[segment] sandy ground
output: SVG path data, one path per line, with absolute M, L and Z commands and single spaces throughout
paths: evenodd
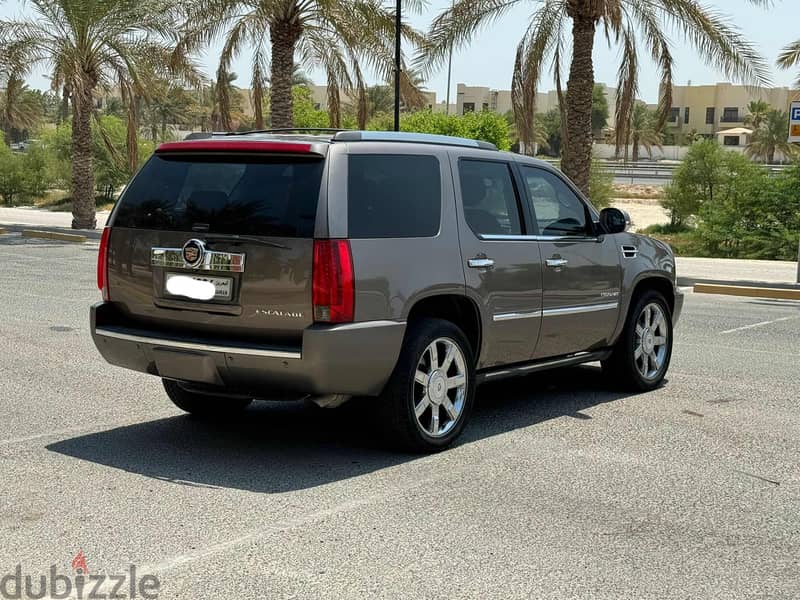
M 660 205 L 658 199 L 616 199 L 612 201 L 612 206 L 628 212 L 631 218 L 633 231 L 639 230 L 655 224 L 664 224 L 669 222 L 669 218 L 666 211 Z

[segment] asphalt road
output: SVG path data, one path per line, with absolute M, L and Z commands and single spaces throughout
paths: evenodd
M 800 303 L 688 295 L 667 386 L 646 395 L 624 395 L 605 386 L 596 367 L 588 366 L 480 388 L 477 412 L 461 443 L 450 451 L 426 458 L 385 451 L 359 404 L 328 412 L 293 404 L 263 403 L 233 421 L 205 424 L 186 417 L 168 403 L 157 379 L 107 366 L 94 349 L 88 331 L 88 305 L 98 297 L 94 284 L 96 244 L 70 245 L 0 237 L 0 577 L 20 565 L 23 573 L 71 572 L 70 560 L 82 549 L 90 573 L 126 574 L 130 564 L 159 578 L 161 598 L 774 598 L 800 598 L 800 382 Z

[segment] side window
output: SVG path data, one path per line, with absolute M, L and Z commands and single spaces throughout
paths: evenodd
M 364 154 L 348 156 L 348 233 L 351 238 L 431 237 L 437 235 L 440 227 L 441 209 L 441 181 L 439 160 L 433 155 L 384 155 Z
M 495 235 L 517 235 L 522 234 L 521 222 L 518 203 L 509 166 L 505 163 L 463 159 L 458 162 L 461 192 L 466 222 L 476 234 Z
M 522 166 L 522 173 L 527 186 L 532 205 L 532 211 L 537 222 L 540 235 L 553 236 L 586 235 L 587 229 L 586 209 L 583 203 L 559 177 L 542 169 L 532 167 Z

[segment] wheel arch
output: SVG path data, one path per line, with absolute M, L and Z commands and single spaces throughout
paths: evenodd
M 478 365 L 482 340 L 482 326 L 479 309 L 475 302 L 465 295 L 453 294 L 436 294 L 419 299 L 410 308 L 406 321 L 410 324 L 415 320 L 422 318 L 437 318 L 449 321 L 459 327 L 464 333 L 472 348 L 475 361 Z
M 652 290 L 659 292 L 663 295 L 667 303 L 671 316 L 674 312 L 675 306 L 675 293 L 673 281 L 663 273 L 659 272 L 647 272 L 641 274 L 632 285 L 630 294 L 627 295 L 627 300 L 622 308 L 616 329 L 612 339 L 613 343 L 616 343 L 623 331 L 628 318 L 628 314 L 638 298 L 647 291 Z

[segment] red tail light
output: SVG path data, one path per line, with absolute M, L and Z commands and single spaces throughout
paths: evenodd
M 349 240 L 314 240 L 314 246 L 312 296 L 314 320 L 318 322 L 337 323 L 352 322 L 354 317 L 354 280 L 352 256 Z
M 97 272 L 97 284 L 99 289 L 102 293 L 102 300 L 109 301 L 108 272 L 108 248 L 111 231 L 111 227 L 105 227 L 102 234 L 98 253 Z

